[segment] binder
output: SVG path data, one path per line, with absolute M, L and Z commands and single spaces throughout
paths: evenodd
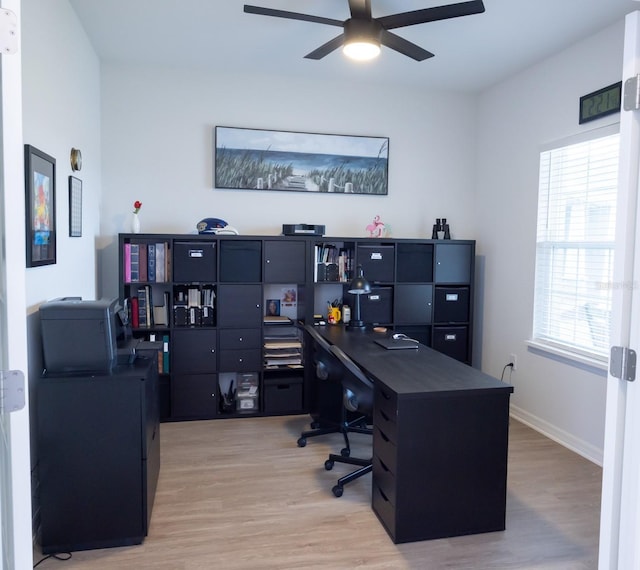
M 169 373 L 169 335 L 163 335 L 163 373 Z

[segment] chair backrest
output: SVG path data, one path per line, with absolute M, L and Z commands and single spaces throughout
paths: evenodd
M 316 376 L 321 380 L 329 380 L 335 382 L 340 382 L 344 373 L 342 367 L 332 353 L 330 343 L 316 331 L 312 325 L 306 324 L 305 329 L 315 343 L 315 351 L 314 360 Z
M 335 345 L 331 345 L 330 350 L 345 368 L 348 373 L 343 375 L 342 380 L 344 391 L 344 405 L 351 411 L 355 411 L 367 415 L 371 415 L 373 408 L 373 382 L 340 348 Z

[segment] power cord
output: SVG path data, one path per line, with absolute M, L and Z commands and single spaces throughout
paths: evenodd
M 53 558 L 62 561 L 66 561 L 72 558 L 72 554 L 69 552 L 68 553 L 56 554 L 50 554 L 44 557 L 36 563 L 33 567 L 34 569 L 38 566 L 43 562 L 48 559 Z M 62 557 L 62 556 L 66 556 L 67 557 Z
M 513 371 L 513 367 L 514 365 L 511 361 L 511 363 L 506 364 L 503 368 L 501 376 L 501 381 L 505 380 L 504 379 L 504 376 L 507 369 L 507 368 L 511 368 L 511 372 Z
M 419 341 L 415 339 L 411 338 L 406 335 L 402 333 L 396 333 L 392 335 L 392 339 L 395 340 L 403 340 L 418 343 Z

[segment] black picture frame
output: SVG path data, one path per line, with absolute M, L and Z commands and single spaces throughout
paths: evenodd
M 82 237 L 82 180 L 73 176 L 69 176 L 69 237 Z
M 56 159 L 31 145 L 25 145 L 25 190 L 26 208 L 25 212 L 26 230 L 26 267 L 34 267 L 56 264 Z
M 215 126 L 214 187 L 218 189 L 277 191 L 386 196 L 388 192 L 388 169 L 389 137 L 328 134 Z

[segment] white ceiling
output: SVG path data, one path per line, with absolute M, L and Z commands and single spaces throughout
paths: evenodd
M 346 59 L 338 49 L 320 61 L 304 59 L 304 55 L 341 33 L 333 26 L 243 13 L 244 1 L 234 0 L 69 0 L 102 61 L 157 66 L 187 67 L 213 72 L 217 71 L 313 77 L 317 79 L 361 80 L 387 83 L 391 82 L 465 91 L 481 90 L 622 19 L 624 15 L 640 7 L 640 2 L 632 0 L 484 0 L 486 13 L 396 29 L 395 33 L 434 53 L 435 57 L 419 63 L 385 47 L 379 58 L 366 64 L 357 64 Z M 343 20 L 349 17 L 348 0 L 247 0 L 249 4 Z M 454 3 L 450 0 L 372 0 L 373 17 Z M 269 88 L 262 84 L 256 88 Z

